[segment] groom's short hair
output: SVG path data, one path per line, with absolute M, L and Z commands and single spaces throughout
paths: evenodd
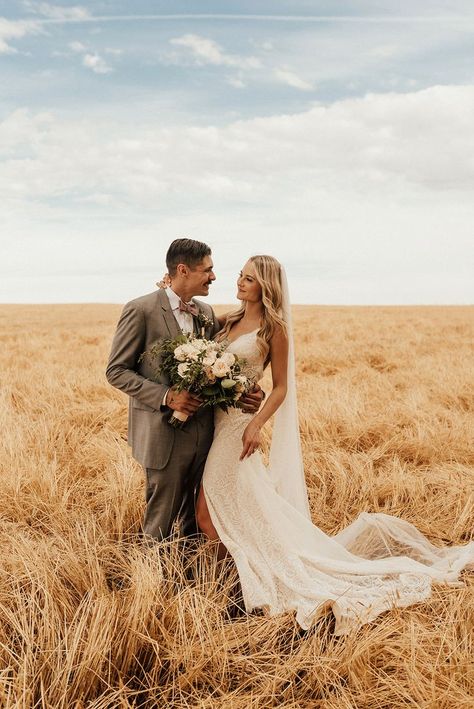
M 178 264 L 182 263 L 192 268 L 199 264 L 205 257 L 211 255 L 211 250 L 209 246 L 202 242 L 191 239 L 181 238 L 173 241 L 168 250 L 166 256 L 166 263 L 169 275 L 174 277 Z

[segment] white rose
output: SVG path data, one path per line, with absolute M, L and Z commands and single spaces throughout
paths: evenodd
M 211 350 L 211 351 L 207 350 L 205 355 L 202 361 L 205 366 L 212 366 L 216 360 L 216 352 Z
M 202 352 L 206 350 L 207 346 L 206 342 L 205 341 L 201 339 L 196 338 L 192 340 L 190 344 L 199 352 Z
M 230 369 L 226 362 L 222 361 L 222 359 L 219 359 L 213 364 L 212 369 L 213 372 L 216 377 L 223 377 L 229 373 Z
M 184 350 L 185 345 L 181 345 L 176 348 L 175 347 L 174 353 L 175 359 L 181 362 L 184 362 L 186 358 L 186 354 Z
M 193 361 L 197 360 L 199 354 L 199 350 L 189 343 L 190 344 L 185 344 L 181 346 L 181 348 L 184 354 L 186 359 Z
M 190 366 L 191 365 L 187 362 L 181 362 L 183 363 L 179 364 L 177 369 L 179 376 L 184 377 L 185 377 Z
M 230 366 L 232 366 L 235 362 L 235 355 L 229 352 L 224 352 L 221 357 L 221 358 L 224 362 Z

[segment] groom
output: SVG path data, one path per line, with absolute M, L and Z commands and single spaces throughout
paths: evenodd
M 204 243 L 189 239 L 177 239 L 171 243 L 166 256 L 166 263 L 170 280 L 170 286 L 135 299 L 126 304 L 121 314 L 113 341 L 106 373 L 109 383 L 129 395 L 128 441 L 132 448 L 132 456 L 144 467 L 146 479 L 146 506 L 143 529 L 145 534 L 160 540 L 171 535 L 174 522 L 180 520 L 182 535 L 188 536 L 196 533 L 195 503 L 206 459 L 213 437 L 213 412 L 211 407 L 199 408 L 200 400 L 186 391 L 178 392 L 170 386 L 163 374 L 158 382 L 153 380 L 154 371 L 146 357 L 140 360 L 140 355 L 158 341 L 179 336 L 183 332 L 197 332 L 204 326 L 204 336 L 210 340 L 220 329 L 219 323 L 211 307 L 200 301 L 192 300 L 193 296 L 208 296 L 210 286 L 215 279 L 210 248 Z M 263 394 L 260 390 L 241 399 L 246 410 L 253 413 L 259 409 Z M 182 412 L 190 417 L 182 429 L 173 428 L 168 422 L 172 410 Z

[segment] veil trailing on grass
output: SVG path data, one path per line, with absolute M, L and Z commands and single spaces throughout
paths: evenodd
M 293 332 L 289 294 L 286 276 L 282 266 L 281 277 L 283 294 L 282 315 L 288 329 L 289 348 L 287 394 L 283 403 L 276 413 L 271 446 L 269 470 L 272 482 L 282 503 L 265 493 L 264 523 L 269 529 L 269 546 L 265 554 L 267 564 L 274 560 L 274 574 L 278 577 L 277 569 L 282 563 L 290 580 L 291 592 L 285 602 L 295 594 L 290 604 L 297 609 L 297 620 L 304 628 L 309 626 L 319 593 L 326 587 L 326 600 L 333 600 L 332 608 L 337 620 L 337 634 L 343 634 L 351 628 L 374 618 L 381 612 L 393 606 L 403 607 L 430 597 L 432 580 L 460 587 L 459 573 L 464 569 L 474 569 L 474 540 L 462 546 L 436 547 L 412 524 L 400 518 L 383 513 L 362 512 L 357 519 L 333 537 L 329 537 L 312 524 L 305 481 L 298 422 Z M 291 559 L 297 550 L 298 563 L 290 573 Z M 282 550 L 289 553 L 281 560 Z M 325 574 L 315 583 L 321 571 Z M 267 578 L 265 584 L 272 585 Z

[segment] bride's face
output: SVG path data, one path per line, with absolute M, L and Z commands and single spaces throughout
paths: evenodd
M 261 301 L 261 287 L 256 278 L 255 268 L 250 260 L 244 266 L 239 275 L 237 282 L 238 291 L 236 297 L 242 301 L 251 302 L 257 302 Z

